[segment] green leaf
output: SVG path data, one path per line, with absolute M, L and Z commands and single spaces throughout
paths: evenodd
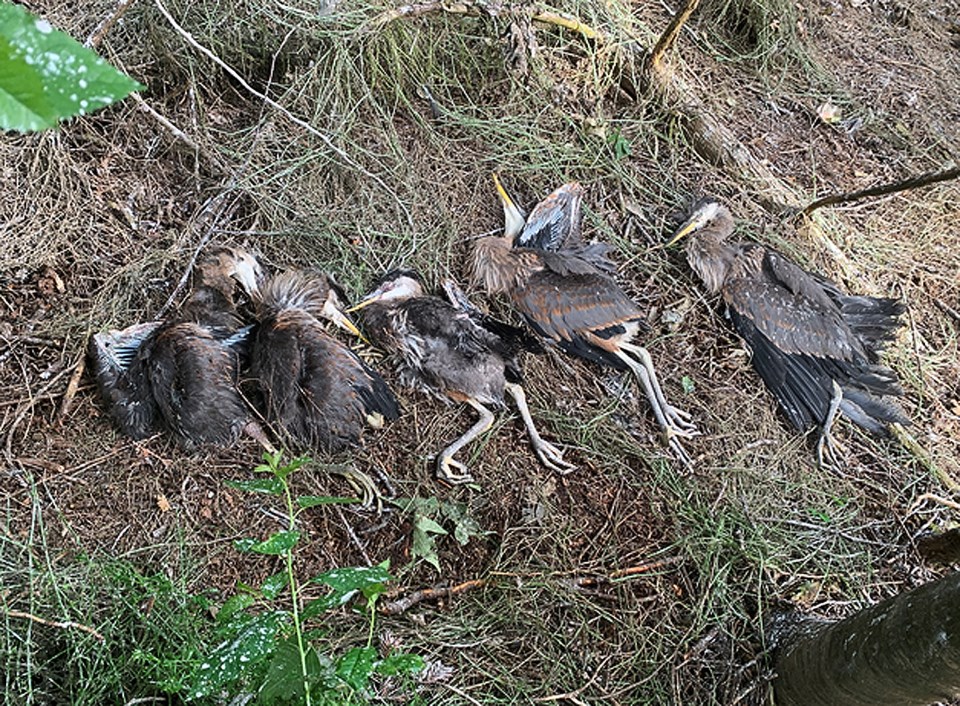
M 408 653 L 393 653 L 375 665 L 375 671 L 380 674 L 387 676 L 392 676 L 402 674 L 412 674 L 421 671 L 425 665 L 424 659 L 420 655 Z
M 356 498 L 333 496 L 301 496 L 297 498 L 297 503 L 300 507 L 305 509 L 322 505 L 339 504 L 355 504 L 361 501 Z
M 34 17 L 17 5 L 2 3 L 0 7 L 0 128 L 23 132 L 39 130 L 55 126 L 57 121 L 96 110 L 121 99 L 133 91 L 143 89 L 142 85 L 119 72 L 69 36 L 52 28 L 49 22 Z
M 265 599 L 271 600 L 275 599 L 289 583 L 289 577 L 288 573 L 284 571 L 273 575 L 267 578 L 262 585 L 260 590 Z
M 355 690 L 360 691 L 368 686 L 377 655 L 376 649 L 372 647 L 358 647 L 350 650 L 337 661 L 336 670 L 336 675 Z
M 377 565 L 369 567 L 348 567 L 336 568 L 319 575 L 311 581 L 315 583 L 321 583 L 329 586 L 337 592 L 344 593 L 350 591 L 354 592 L 372 585 L 388 582 L 392 578 L 383 566 Z
M 447 535 L 447 531 L 435 521 L 418 513 L 415 518 L 412 540 L 412 553 L 415 558 L 421 558 L 440 572 L 439 558 L 436 551 L 434 535 Z
M 269 555 L 280 555 L 292 549 L 296 544 L 300 537 L 300 532 L 295 530 L 290 531 L 285 531 L 276 533 L 264 541 L 255 544 L 248 549 L 255 553 Z
M 688 376 L 683 376 L 681 379 L 682 388 L 685 394 L 690 394 L 694 392 L 696 388 L 694 381 Z
M 283 483 L 275 477 L 269 477 L 246 481 L 234 480 L 226 480 L 224 485 L 244 491 L 251 492 L 265 493 L 275 495 L 282 495 L 284 491 Z
M 259 693 L 260 699 L 259 703 L 271 704 L 276 702 L 291 703 L 300 703 L 305 695 L 305 679 L 300 659 L 299 649 L 295 636 L 281 643 L 275 651 Z M 308 646 L 305 651 L 306 679 L 307 683 L 315 683 L 321 679 L 333 677 L 334 672 L 332 663 L 327 658 L 322 662 L 316 651 Z
M 274 470 L 276 477 L 283 479 L 311 461 L 310 457 L 300 457 L 292 460 L 287 464 Z
M 189 681 L 191 685 L 187 695 L 188 699 L 202 698 L 218 692 L 224 686 L 233 682 L 250 672 L 272 655 L 277 645 L 277 633 L 288 621 L 288 614 L 281 611 L 273 611 L 255 617 L 246 623 L 241 631 L 232 639 L 223 642 L 197 667 Z
M 239 613 L 254 604 L 255 600 L 254 596 L 248 593 L 239 593 L 228 599 L 220 608 L 216 615 L 217 622 L 221 625 L 226 625 Z

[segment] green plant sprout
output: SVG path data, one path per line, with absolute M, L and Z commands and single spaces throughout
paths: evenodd
M 356 499 L 324 496 L 293 496 L 287 478 L 310 461 L 300 457 L 282 465 L 280 452 L 264 454 L 265 463 L 254 470 L 269 476 L 248 481 L 232 481 L 227 484 L 237 489 L 284 497 L 288 528 L 260 541 L 248 538 L 234 542 L 238 551 L 283 557 L 284 571 L 267 578 L 258 589 L 245 585 L 222 605 L 216 616 L 219 644 L 199 665 L 188 682 L 187 699 L 191 700 L 218 694 L 227 688 L 256 689 L 259 704 L 343 704 L 364 702 L 373 675 L 410 675 L 424 668 L 424 660 L 418 655 L 395 651 L 381 658 L 373 644 L 377 602 L 390 578 L 386 561 L 378 566 L 334 568 L 306 582 L 328 586 L 331 593 L 300 606 L 301 587 L 294 572 L 294 550 L 302 535 L 295 529 L 297 516 L 306 509 L 328 504 L 353 503 Z M 335 657 L 317 650 L 321 631 L 307 631 L 306 624 L 360 596 L 366 601 L 363 608 L 369 618 L 365 645 Z M 289 587 L 289 608 L 278 606 L 278 600 Z

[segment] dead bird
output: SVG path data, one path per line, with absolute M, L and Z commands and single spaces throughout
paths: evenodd
M 896 299 L 845 295 L 834 281 L 807 271 L 778 252 L 755 243 L 729 241 L 735 225 L 729 209 L 710 197 L 696 203 L 691 214 L 667 245 L 671 245 L 688 236 L 685 248 L 688 263 L 710 293 L 721 294 L 734 327 L 752 352 L 752 364 L 793 426 L 802 431 L 818 425 L 823 430 L 816 451 L 822 464 L 826 453 L 835 456 L 830 429 L 838 411 L 872 434 L 884 434 L 889 423 L 910 423 L 896 399 L 903 394 L 895 373 L 879 363 L 879 354 L 901 325 L 904 304 Z
M 505 294 L 538 334 L 568 353 L 597 363 L 632 372 L 641 384 L 657 421 L 665 433 L 667 444 L 678 459 L 687 464 L 692 461 L 679 440 L 698 434 L 688 414 L 668 403 L 662 390 L 650 355 L 636 340 L 647 328 L 641 309 L 623 291 L 597 259 L 606 252 L 584 252 L 579 234 L 551 236 L 546 242 L 537 236 L 530 242 L 557 248 L 517 247 L 514 242 L 516 228 L 512 202 L 498 184 L 507 225 L 503 236 L 486 236 L 475 240 L 471 263 L 473 278 L 490 294 Z M 554 218 L 548 211 L 539 217 L 544 222 L 563 222 L 564 218 Z M 568 226 L 577 220 L 567 217 Z
M 246 432 L 272 450 L 238 389 L 238 376 L 249 328 L 243 326 L 236 309 L 234 276 L 247 270 L 258 271 L 260 267 L 251 256 L 241 251 L 224 248 L 209 253 L 197 264 L 192 292 L 178 315 L 168 320 L 138 324 L 124 329 L 95 334 L 87 344 L 90 369 L 112 417 L 124 433 L 139 440 L 159 431 L 169 432 L 179 444 L 189 449 L 204 445 L 226 446 L 236 441 L 241 432 Z
M 328 320 L 358 336 L 358 329 L 341 311 L 342 292 L 328 276 L 305 271 L 290 271 L 263 279 L 249 269 L 238 278 L 254 304 L 256 323 L 249 337 L 249 371 L 263 398 L 266 419 L 294 448 L 337 452 L 359 443 L 362 430 L 368 426 L 378 427 L 399 416 L 399 405 L 387 383 L 353 351 L 326 331 L 320 320 Z
M 491 427 L 495 417 L 489 407 L 503 408 L 505 391 L 514 398 L 537 456 L 546 467 L 564 474 L 575 467 L 564 461 L 561 451 L 541 438 L 527 406 L 517 356 L 523 348 L 538 348 L 539 344 L 522 330 L 486 317 L 473 307 L 453 282 L 445 284 L 450 301 L 427 294 L 418 275 L 410 270 L 394 270 L 384 275 L 365 298 L 350 311 L 362 310 L 364 328 L 375 344 L 398 356 L 401 364 L 401 377 L 404 383 L 443 399 L 467 403 L 479 413 L 480 420 L 464 434 L 437 455 L 436 467 L 439 478 L 453 484 L 471 482 L 472 478 L 464 464 L 454 458 L 457 453 Z

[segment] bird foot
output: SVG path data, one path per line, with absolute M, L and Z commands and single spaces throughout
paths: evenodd
M 548 442 L 542 440 L 533 444 L 535 452 L 543 465 L 561 475 L 565 475 L 577 469 L 576 466 L 568 462 L 563 459 L 563 453 L 559 448 Z
M 682 433 L 671 427 L 664 430 L 667 445 L 678 460 L 686 466 L 692 467 L 693 463 L 692 459 L 679 440 L 681 438 L 688 438 L 692 435 L 686 432 Z
M 452 458 L 452 456 L 440 456 L 437 462 L 437 477 L 453 485 L 460 485 L 470 483 L 475 480 L 468 470 L 467 466 Z
M 351 487 L 361 499 L 361 507 L 365 509 L 375 509 L 378 513 L 382 511 L 383 503 L 383 495 L 371 477 L 367 474 L 354 468 L 333 468 L 333 473 L 342 477 Z
M 824 470 L 838 470 L 842 468 L 841 459 L 845 454 L 843 448 L 834 440 L 833 436 L 829 431 L 825 429 L 818 440 L 816 447 L 817 458 L 819 467 Z
M 700 435 L 700 432 L 695 424 L 691 422 L 692 415 L 684 410 L 668 405 L 664 410 L 666 418 L 674 434 L 683 438 L 690 438 Z

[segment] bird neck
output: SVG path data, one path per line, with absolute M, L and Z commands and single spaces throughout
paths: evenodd
M 686 244 L 686 254 L 690 267 L 702 281 L 706 289 L 712 294 L 716 294 L 721 290 L 735 260 L 737 252 L 736 246 L 726 242 L 726 234 L 720 233 L 709 227 L 691 237 Z
M 506 235 L 501 237 L 495 236 L 488 236 L 477 240 L 474 245 L 471 263 L 471 277 L 474 282 L 482 286 L 487 293 L 492 294 L 509 292 L 515 285 L 522 264 L 517 256 L 518 252 L 512 248 L 512 238 Z

